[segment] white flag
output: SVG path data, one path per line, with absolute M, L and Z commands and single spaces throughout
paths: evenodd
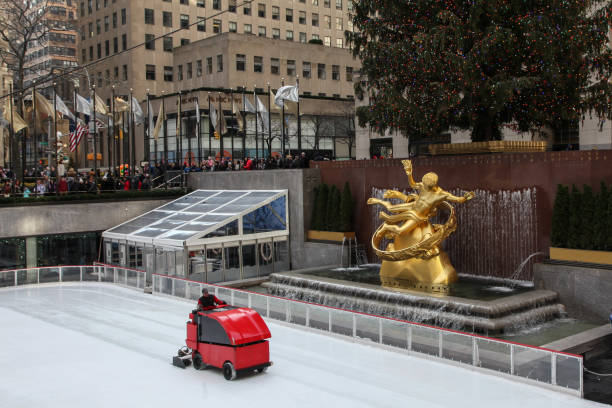
M 136 125 L 144 124 L 144 116 L 143 112 L 139 103 L 135 97 L 132 97 L 132 104 L 131 108 L 134 116 L 134 121 Z
M 257 96 L 256 95 L 256 100 L 258 113 L 260 117 L 263 129 L 263 131 L 267 131 L 269 128 L 268 116 L 268 112 L 265 106 Z
M 148 123 L 149 131 L 148 129 L 149 135 L 150 138 L 152 133 L 155 126 L 153 119 L 153 108 L 149 99 L 148 104 Z
M 217 120 L 218 120 L 217 116 L 217 112 L 213 105 L 210 105 L 210 119 L 214 130 L 217 130 Z
M 56 95 L 56 110 L 64 116 L 69 118 L 74 121 L 76 120 L 73 114 L 72 113 L 58 95 Z
M 275 97 L 274 102 L 277 106 L 282 107 L 284 104 L 284 100 L 287 100 L 295 102 L 299 101 L 298 89 L 297 84 L 293 86 L 284 86 L 278 89 Z
M 196 122 L 198 129 L 199 129 L 200 121 L 201 119 L 199 105 L 197 98 L 195 102 L 196 116 Z M 196 132 L 199 131 L 199 130 L 196 130 Z
M 76 109 L 75 109 L 77 112 L 82 113 L 88 116 L 91 116 L 91 110 L 89 101 L 85 98 L 78 94 L 76 96 Z
M 249 100 L 246 95 L 243 95 L 243 105 L 245 109 L 246 112 L 252 113 L 256 113 L 256 110 Z

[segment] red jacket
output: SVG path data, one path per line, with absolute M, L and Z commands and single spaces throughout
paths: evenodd
M 253 163 L 252 159 L 249 159 L 246 163 L 246 165 L 244 167 L 245 170 L 252 170 L 253 164 Z
M 217 305 L 224 305 L 225 303 L 217 298 L 217 297 L 211 294 L 208 294 L 208 296 L 201 296 L 198 301 L 198 305 L 201 310 L 208 310 L 212 309 Z

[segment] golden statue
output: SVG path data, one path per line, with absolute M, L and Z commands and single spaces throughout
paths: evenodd
M 392 214 L 382 212 L 378 215 L 384 222 L 376 231 L 372 238 L 372 248 L 382 260 L 380 275 L 382 285 L 401 286 L 410 285 L 432 289 L 457 281 L 457 275 L 446 253 L 440 250 L 440 245 L 457 227 L 456 215 L 451 202 L 463 203 L 475 197 L 473 192 L 468 192 L 462 197 L 456 196 L 438 187 L 438 176 L 431 172 L 424 175 L 420 183 L 415 182 L 412 175 L 412 164 L 410 160 L 402 160 L 411 187 L 419 193 L 406 195 L 396 190 L 388 190 L 383 194 L 386 199 L 399 199 L 403 203 L 397 204 L 371 197 L 367 204 L 381 204 Z M 449 210 L 448 220 L 443 225 L 429 223 L 442 204 Z M 379 247 L 383 238 L 393 239 L 384 250 Z

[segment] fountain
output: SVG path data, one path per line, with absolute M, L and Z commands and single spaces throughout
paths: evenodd
M 427 173 L 418 184 L 412 177 L 412 163 L 404 159 L 403 164 L 411 186 L 419 194 L 408 194 L 395 190 L 386 190 L 381 196 L 369 198 L 368 204 L 383 205 L 386 211 L 379 214 L 381 221 L 372 238 L 372 248 L 383 263 L 377 266 L 351 268 L 351 258 L 349 253 L 348 267 L 313 271 L 299 271 L 271 274 L 269 282 L 263 284 L 271 294 L 336 307 L 455 329 L 492 335 L 506 333 L 554 319 L 564 314 L 564 308 L 555 292 L 544 290 L 534 290 L 530 282 L 517 281 L 525 267 L 539 253 L 532 249 L 532 232 L 528 232 L 526 243 L 521 249 L 531 251 L 514 264 L 518 267 L 504 279 L 485 276 L 480 270 L 478 274 L 457 274 L 448 256 L 442 249 L 443 243 L 457 228 L 457 215 L 452 203 L 465 203 L 472 200 L 482 203 L 478 198 L 479 191 L 456 194 L 442 190 L 438 185 L 436 173 Z M 512 220 L 523 229 L 533 228 L 534 224 L 530 211 L 535 191 L 503 193 L 494 197 L 508 213 L 497 213 L 507 221 Z M 493 240 L 495 246 L 508 241 L 508 233 L 500 229 L 492 233 L 502 237 L 502 241 Z M 491 203 L 490 194 L 484 207 L 480 203 L 477 208 L 490 211 Z M 482 258 L 476 260 L 479 265 L 487 265 L 486 251 L 482 251 Z M 468 229 L 477 221 L 471 218 L 463 220 Z M 463 245 L 470 246 L 473 242 L 463 241 Z M 463 249 L 454 247 L 454 253 Z

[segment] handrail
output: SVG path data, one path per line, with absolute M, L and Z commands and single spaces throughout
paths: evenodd
M 153 187 L 152 186 L 152 190 L 161 189 L 161 188 L 165 188 L 167 189 L 170 184 L 174 182 L 177 178 L 181 178 L 180 185 L 181 188 L 184 184 L 184 182 L 183 178 L 185 177 L 185 173 L 181 173 L 157 186 Z
M 511 378 L 583 397 L 583 356 L 503 340 L 392 318 L 385 317 L 264 294 L 155 273 L 151 273 L 153 293 L 186 299 L 196 300 L 204 286 L 213 289 L 216 296 L 230 296 L 230 304 L 255 308 L 266 317 L 301 326 L 318 329 L 337 335 L 347 336 L 357 340 L 368 340 L 394 350 L 417 354 L 463 366 L 467 366 L 491 374 Z M 111 283 L 144 290 L 147 282 L 147 271 L 96 263 L 91 266 L 78 265 L 17 269 L 0 272 L 0 288 L 24 286 L 28 284 L 59 283 L 74 281 Z M 198 292 L 192 292 L 193 285 L 198 287 Z M 541 375 L 542 379 L 535 377 Z

